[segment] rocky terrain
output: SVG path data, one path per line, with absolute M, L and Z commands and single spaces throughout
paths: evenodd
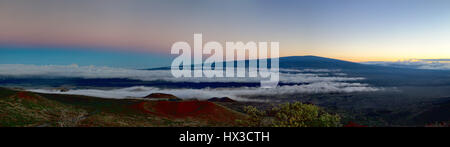
M 168 100 L 164 99 L 160 100 L 126 99 L 110 99 L 82 96 L 69 95 L 47 94 L 39 94 L 30 92 L 13 90 L 0 88 L 0 126 L 5 127 L 105 127 L 123 127 L 144 126 L 153 127 L 176 126 L 236 126 L 236 119 L 243 119 L 247 116 L 239 112 L 232 110 L 214 102 L 206 101 L 191 100 L 183 101 L 173 96 Z M 171 95 L 159 94 L 152 94 L 145 98 L 166 97 Z

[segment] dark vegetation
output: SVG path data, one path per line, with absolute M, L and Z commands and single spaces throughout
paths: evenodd
M 244 125 L 255 127 L 340 127 L 340 117 L 335 114 L 330 114 L 324 110 L 312 104 L 305 104 L 298 102 L 282 104 L 271 109 L 262 111 L 252 106 L 246 106 L 244 109 L 249 116 L 249 118 L 245 120 L 238 120 Z

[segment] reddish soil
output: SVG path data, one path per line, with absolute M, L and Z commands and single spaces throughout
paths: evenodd
M 38 99 L 37 97 L 30 93 L 29 92 L 21 91 L 22 92 L 17 92 L 16 95 L 17 98 L 23 99 L 30 100 L 34 101 Z
M 345 127 L 367 127 L 369 126 L 361 125 L 360 125 L 351 121 L 349 122 L 347 122 L 349 123 L 343 126 Z
M 137 103 L 130 106 L 130 108 L 146 113 L 150 113 L 152 114 L 154 113 L 146 109 L 146 106 L 145 105 L 149 102 L 143 101 L 138 103 Z
M 234 123 L 234 120 L 241 116 L 237 113 L 223 107 L 207 101 L 197 101 L 164 101 L 140 102 L 132 106 L 132 108 L 139 110 L 142 112 L 160 116 L 175 119 L 185 119 L 187 118 L 204 120 L 208 121 L 223 122 L 227 122 Z

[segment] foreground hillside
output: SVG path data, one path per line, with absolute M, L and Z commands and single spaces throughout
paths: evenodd
M 147 127 L 186 126 L 234 126 L 257 127 L 335 127 L 342 126 L 340 122 L 340 116 L 336 114 L 330 114 L 323 109 L 312 104 L 305 104 L 298 102 L 290 104 L 281 104 L 268 109 L 259 110 L 252 106 L 248 106 L 244 103 L 238 102 L 226 97 L 219 98 L 215 97 L 204 101 L 194 100 L 183 100 L 169 94 L 157 93 L 153 93 L 143 98 L 123 99 L 109 99 L 75 95 L 43 94 L 24 91 L 0 88 L 0 127 Z M 225 104 L 231 105 L 234 110 L 224 107 Z
M 322 104 L 318 105 L 297 103 L 285 104 L 277 106 L 270 103 L 236 102 L 228 98 L 212 98 L 207 101 L 191 100 L 183 100 L 167 95 L 156 93 L 143 98 L 129 99 L 109 99 L 85 96 L 73 95 L 45 94 L 0 88 L 0 127 L 127 127 L 135 127 L 198 126 L 251 126 L 255 127 L 280 126 L 319 127 L 344 126 L 448 126 L 450 102 L 447 98 L 437 102 L 432 102 L 403 107 L 391 111 L 367 109 L 366 111 L 353 109 L 339 109 Z
M 120 126 L 118 127 L 137 126 L 236 126 L 236 119 L 244 119 L 245 115 L 208 101 L 164 101 L 128 100 L 106 99 L 82 96 L 61 95 L 39 94 L 21 91 L 16 91 L 0 88 L 0 126 L 7 127 L 14 126 L 49 127 L 64 127 L 81 126 L 90 127 L 92 126 L 99 127 Z

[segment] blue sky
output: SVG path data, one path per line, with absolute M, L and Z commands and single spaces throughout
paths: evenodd
M 450 1 L 446 0 L 230 0 L 226 1 L 206 0 L 98 0 L 94 1 L 88 0 L 1 0 L 0 5 L 0 44 L 1 55 L 0 64 L 10 63 L 45 64 L 71 64 L 128 67 L 133 68 L 147 66 L 155 66 L 161 63 L 168 65 L 171 61 L 163 60 L 170 56 L 171 45 L 178 41 L 186 41 L 192 44 L 193 33 L 202 33 L 205 41 L 218 41 L 224 44 L 225 41 L 280 41 L 280 56 L 314 55 L 358 62 L 371 61 L 393 61 L 409 59 L 450 59 Z M 26 49 L 7 47 L 11 44 L 30 47 Z
M 77 48 L 59 47 L 39 47 L 41 48 L 22 46 L 15 46 L 11 45 L 7 46 L 0 46 L 0 54 L 2 58 L 0 58 L 0 64 L 21 64 L 44 65 L 67 65 L 76 64 L 82 66 L 89 66 L 91 65 L 98 66 L 119 67 L 124 68 L 141 69 L 167 66 L 171 61 L 171 57 L 158 54 L 142 53 L 119 51 L 110 51 L 92 50 L 92 48 L 82 47 Z

